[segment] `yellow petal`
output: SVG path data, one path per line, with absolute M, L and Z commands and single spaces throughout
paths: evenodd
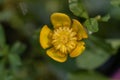
M 81 41 L 80 43 L 79 41 L 75 49 L 70 53 L 70 57 L 76 57 L 80 55 L 85 49 L 84 45 L 85 43 Z
M 78 39 L 81 40 L 83 38 L 88 38 L 87 32 L 86 31 L 82 25 L 78 20 L 74 19 L 73 20 L 72 29 L 77 32 Z
M 53 48 L 47 50 L 47 55 L 53 59 L 54 60 L 60 62 L 65 62 L 67 59 L 67 55 L 65 54 L 60 53 L 59 51 L 55 51 L 55 49 Z
M 40 37 L 40 42 L 41 46 L 45 49 L 49 47 L 50 47 L 49 41 L 50 43 L 50 38 L 48 37 L 51 31 L 48 27 L 47 25 L 44 25 L 42 29 L 41 28 Z
M 53 13 L 51 16 L 51 21 L 55 29 L 56 28 L 64 26 L 70 27 L 71 21 L 69 17 L 70 16 L 65 15 L 67 14 L 59 13 Z

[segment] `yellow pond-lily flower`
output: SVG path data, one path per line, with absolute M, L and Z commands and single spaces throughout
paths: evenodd
M 56 61 L 61 62 L 65 62 L 67 60 L 68 54 L 71 57 L 76 57 L 80 55 L 85 49 L 85 44 L 82 40 L 83 38 L 87 38 L 88 36 L 85 30 L 81 24 L 78 20 L 74 19 L 71 20 L 66 14 L 62 13 L 53 13 L 50 18 L 51 18 L 51 23 L 52 21 L 53 27 L 55 29 L 51 30 L 47 25 L 44 25 L 40 32 L 40 42 L 41 46 L 45 49 L 47 49 L 46 54 L 47 52 L 47 55 Z

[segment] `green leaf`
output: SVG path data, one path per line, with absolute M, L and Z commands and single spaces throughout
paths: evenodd
M 105 22 L 106 22 L 110 19 L 110 15 L 108 14 L 104 16 L 99 20 Z
M 120 39 L 108 39 L 107 42 L 110 43 L 112 47 L 116 50 L 115 52 L 117 53 L 116 51 L 119 51 L 118 50 L 120 46 Z
M 0 80 L 5 80 L 5 78 L 7 75 L 6 76 L 5 64 L 5 60 L 1 60 L 0 63 Z
M 0 49 L 0 57 L 3 56 L 3 53 Z
M 70 9 L 73 13 L 74 14 L 77 16 L 85 18 L 89 18 L 88 14 L 85 8 L 83 2 L 82 4 L 81 0 L 69 0 L 69 7 Z
M 23 44 L 19 42 L 16 42 L 12 47 L 10 52 L 14 54 L 20 54 L 24 52 L 26 48 L 27 47 Z
M 9 54 L 9 46 L 7 45 L 5 45 L 4 48 L 3 47 L 0 51 L 0 57 L 5 56 L 8 54 Z
M 96 72 L 92 72 L 82 71 L 78 73 L 69 73 L 68 76 L 68 80 L 110 80 L 108 78 Z
M 88 19 L 87 19 L 84 24 L 84 26 L 86 26 L 89 31 L 93 32 L 97 32 L 98 30 L 98 23 L 96 19 L 92 18 Z
M 9 54 L 8 57 L 10 63 L 12 68 L 15 69 L 20 66 L 22 65 L 22 63 L 20 57 L 16 54 Z
M 113 45 L 111 45 L 106 41 L 102 39 L 95 36 L 89 36 L 89 41 L 92 41 L 94 44 L 95 45 L 100 48 L 107 53 L 111 55 L 115 54 L 113 53 L 115 52 L 113 47 L 111 46 Z M 89 46 L 90 48 L 90 43 Z
M 4 31 L 2 27 L 2 25 L 0 25 L 0 48 L 4 48 L 5 42 L 5 38 Z
M 4 0 L 0 0 L 0 4 L 3 4 Z
M 88 69 L 89 70 L 97 68 L 104 64 L 110 57 L 113 53 L 114 51 L 114 50 L 109 44 L 98 38 L 94 37 L 89 36 L 91 37 L 89 37 L 90 39 L 86 41 L 86 49 L 84 53 L 80 56 L 77 58 L 76 57 L 76 62 L 79 68 Z
M 79 67 L 83 69 L 94 69 L 100 66 L 104 63 L 107 61 L 105 60 L 108 60 L 110 56 L 108 54 L 104 54 L 104 53 L 101 52 L 103 51 L 97 50 L 102 53 L 102 55 L 101 53 L 101 55 L 97 53 L 95 53 L 96 51 L 95 52 L 93 51 L 86 50 L 81 56 L 76 59 L 76 60 L 78 66 Z
M 7 10 L 0 13 L 0 20 L 2 21 L 9 20 L 11 17 L 13 13 L 11 12 L 13 11 Z
M 120 7 L 120 0 L 111 0 L 111 5 L 118 7 Z
M 71 59 L 67 58 L 69 59 L 65 62 L 63 63 L 62 64 L 54 61 L 49 58 L 48 61 L 52 61 L 50 62 L 57 68 L 59 68 L 65 71 L 69 71 L 70 72 L 78 70 L 78 68 L 76 64 L 76 60 L 74 59 L 69 58 Z M 71 67 L 71 65 L 72 65 L 72 66 Z M 73 68 L 73 66 L 74 66 L 74 67 Z
M 22 63 L 20 57 L 16 54 L 9 54 L 8 57 L 9 62 L 11 71 L 11 75 L 12 73 L 11 77 L 8 78 L 13 78 L 15 77 L 12 77 L 12 76 L 17 74 L 19 70 L 22 65 Z M 15 79 L 12 79 L 13 80 Z M 11 80 L 11 79 L 10 79 L 10 80 Z

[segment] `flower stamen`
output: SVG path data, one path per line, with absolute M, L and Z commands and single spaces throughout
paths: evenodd
M 56 50 L 58 50 L 63 53 L 67 53 L 75 48 L 77 40 L 76 34 L 78 34 L 71 29 L 72 28 L 66 27 L 60 27 L 56 29 L 55 29 L 53 33 L 52 39 L 52 43 Z

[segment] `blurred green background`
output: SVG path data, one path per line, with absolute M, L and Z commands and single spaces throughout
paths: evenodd
M 120 68 L 120 13 L 120 0 L 0 0 L 0 80 L 108 80 L 112 79 L 112 75 Z M 80 56 L 76 58 L 70 58 L 64 63 L 60 63 L 55 61 L 50 58 L 45 54 L 45 50 L 40 46 L 39 39 L 39 33 L 42 26 L 46 24 L 50 26 L 51 26 L 50 17 L 50 15 L 55 12 L 59 12 L 64 13 L 68 15 L 72 18 L 75 18 L 79 20 L 87 29 L 89 34 L 89 38 L 85 40 L 86 44 L 86 49 L 84 53 Z M 97 17 L 101 16 L 99 20 L 97 22 Z M 88 25 L 90 19 L 91 23 L 89 24 Z

